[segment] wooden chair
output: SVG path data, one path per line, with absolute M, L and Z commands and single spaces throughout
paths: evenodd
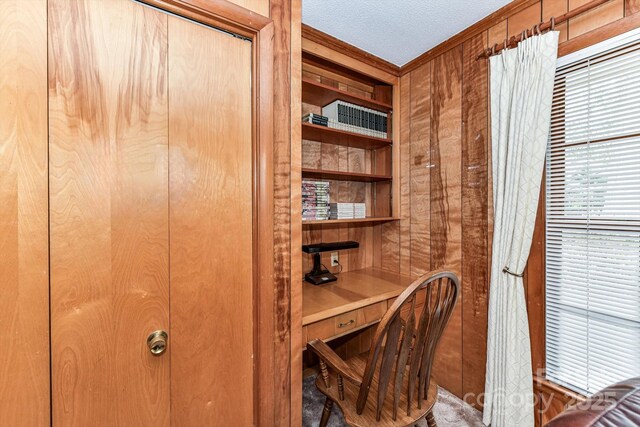
M 316 388 L 326 396 L 320 427 L 327 425 L 335 401 L 341 409 L 349 426 L 412 426 L 425 416 L 429 427 L 437 426 L 431 411 L 437 399 L 437 385 L 430 375 L 436 346 L 452 314 L 459 291 L 459 280 L 453 273 L 440 270 L 426 274 L 415 281 L 399 296 L 385 314 L 377 328 L 368 353 L 345 360 L 341 359 L 327 344 L 317 339 L 309 342 L 307 347 L 319 357 L 321 374 L 316 382 Z M 416 301 L 424 289 L 424 307 L 416 314 Z

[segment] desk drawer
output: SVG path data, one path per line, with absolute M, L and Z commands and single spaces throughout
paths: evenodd
M 329 340 L 343 335 L 351 331 L 357 330 L 380 320 L 387 309 L 387 300 L 377 303 L 313 323 L 308 325 L 303 328 L 303 347 L 309 341 L 314 339 Z

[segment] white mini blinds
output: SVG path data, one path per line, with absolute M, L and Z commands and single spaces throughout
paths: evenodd
M 583 393 L 590 394 L 616 381 L 640 375 L 640 39 L 559 67 L 556 73 L 546 174 L 546 374 L 549 379 Z

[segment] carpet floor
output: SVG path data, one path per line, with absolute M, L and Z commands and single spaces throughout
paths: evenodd
M 477 410 L 442 388 L 439 388 L 438 398 L 433 411 L 438 427 L 485 427 L 482 423 L 482 414 Z M 325 398 L 315 387 L 315 376 L 311 376 L 304 379 L 303 386 L 303 427 L 314 427 L 318 426 L 324 404 Z M 346 426 L 343 416 L 337 405 L 334 405 L 332 415 L 329 420 L 328 427 L 339 427 Z M 427 425 L 424 419 L 416 425 L 422 427 Z

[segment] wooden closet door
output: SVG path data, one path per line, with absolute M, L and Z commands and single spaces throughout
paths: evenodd
M 254 394 L 253 390 L 254 302 L 252 171 L 252 100 L 251 87 L 252 43 L 175 17 L 169 17 L 170 217 L 171 335 L 171 413 L 173 426 L 253 426 Z
M 47 38 L 46 29 L 47 11 L 46 0 L 0 0 L 0 426 L 49 426 L 49 316 L 48 247 L 47 105 Z
M 128 0 L 49 0 L 50 214 L 52 412 L 54 426 L 161 426 L 169 424 L 169 354 L 158 357 L 151 356 L 146 344 L 147 336 L 156 329 L 169 330 L 168 235 L 168 170 L 167 15 Z

